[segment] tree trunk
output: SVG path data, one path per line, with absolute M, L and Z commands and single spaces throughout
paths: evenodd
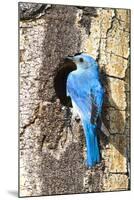
M 129 145 L 130 141 L 129 112 L 129 96 L 130 89 L 129 85 L 130 53 L 130 10 L 125 9 L 95 8 L 39 4 L 19 3 L 20 20 L 19 22 L 20 30 L 20 113 L 20 196 L 31 196 L 61 194 L 108 191 L 126 190 L 130 189 L 129 180 L 129 173 L 130 155 Z M 101 72 L 101 79 L 106 91 L 103 112 L 103 121 L 110 133 L 109 138 L 102 133 L 100 135 L 100 142 L 102 158 L 102 162 L 91 170 L 85 167 L 86 152 L 85 139 L 81 123 L 71 119 L 71 111 L 67 112 L 68 110 L 57 97 L 54 85 L 54 80 L 58 69 L 63 61 L 63 57 L 77 53 L 82 51 L 86 52 L 97 60 L 99 64 Z

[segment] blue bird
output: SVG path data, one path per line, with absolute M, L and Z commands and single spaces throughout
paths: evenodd
M 100 82 L 99 75 L 99 71 L 97 62 L 90 56 L 84 53 L 80 53 L 82 54 L 77 54 L 74 56 L 70 56 L 66 58 L 69 59 L 73 61 L 76 65 L 77 69 L 69 74 L 67 78 L 67 86 L 66 90 L 67 92 L 67 96 L 70 96 L 72 103 L 73 108 L 78 114 L 81 120 L 83 127 L 85 135 L 87 151 L 87 158 L 86 163 L 88 167 L 92 167 L 96 165 L 96 164 L 100 162 L 100 154 L 96 131 L 97 127 L 97 120 L 98 118 L 101 114 L 104 95 L 104 90 Z

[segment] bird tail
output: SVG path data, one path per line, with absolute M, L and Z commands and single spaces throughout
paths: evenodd
M 98 143 L 97 138 L 96 129 L 96 125 L 94 125 L 88 122 L 90 121 L 86 120 L 83 120 L 83 126 L 86 140 L 87 152 L 87 165 L 88 167 L 92 167 L 96 164 L 100 162 L 100 155 Z

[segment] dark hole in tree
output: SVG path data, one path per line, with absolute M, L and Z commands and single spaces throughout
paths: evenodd
M 61 104 L 65 106 L 72 107 L 72 105 L 70 97 L 67 97 L 66 90 L 66 86 L 67 78 L 70 72 L 74 71 L 75 69 L 76 71 L 76 66 L 72 61 L 66 60 L 64 62 L 60 63 L 59 67 L 56 73 L 54 80 L 54 86 L 57 97 L 60 99 Z

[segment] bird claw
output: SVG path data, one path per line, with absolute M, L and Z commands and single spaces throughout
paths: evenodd
M 79 122 L 80 120 L 80 119 L 79 115 L 75 113 L 75 115 L 73 112 L 72 119 L 74 121 Z
M 77 115 L 75 118 L 76 123 L 77 122 L 80 122 L 80 117 Z

